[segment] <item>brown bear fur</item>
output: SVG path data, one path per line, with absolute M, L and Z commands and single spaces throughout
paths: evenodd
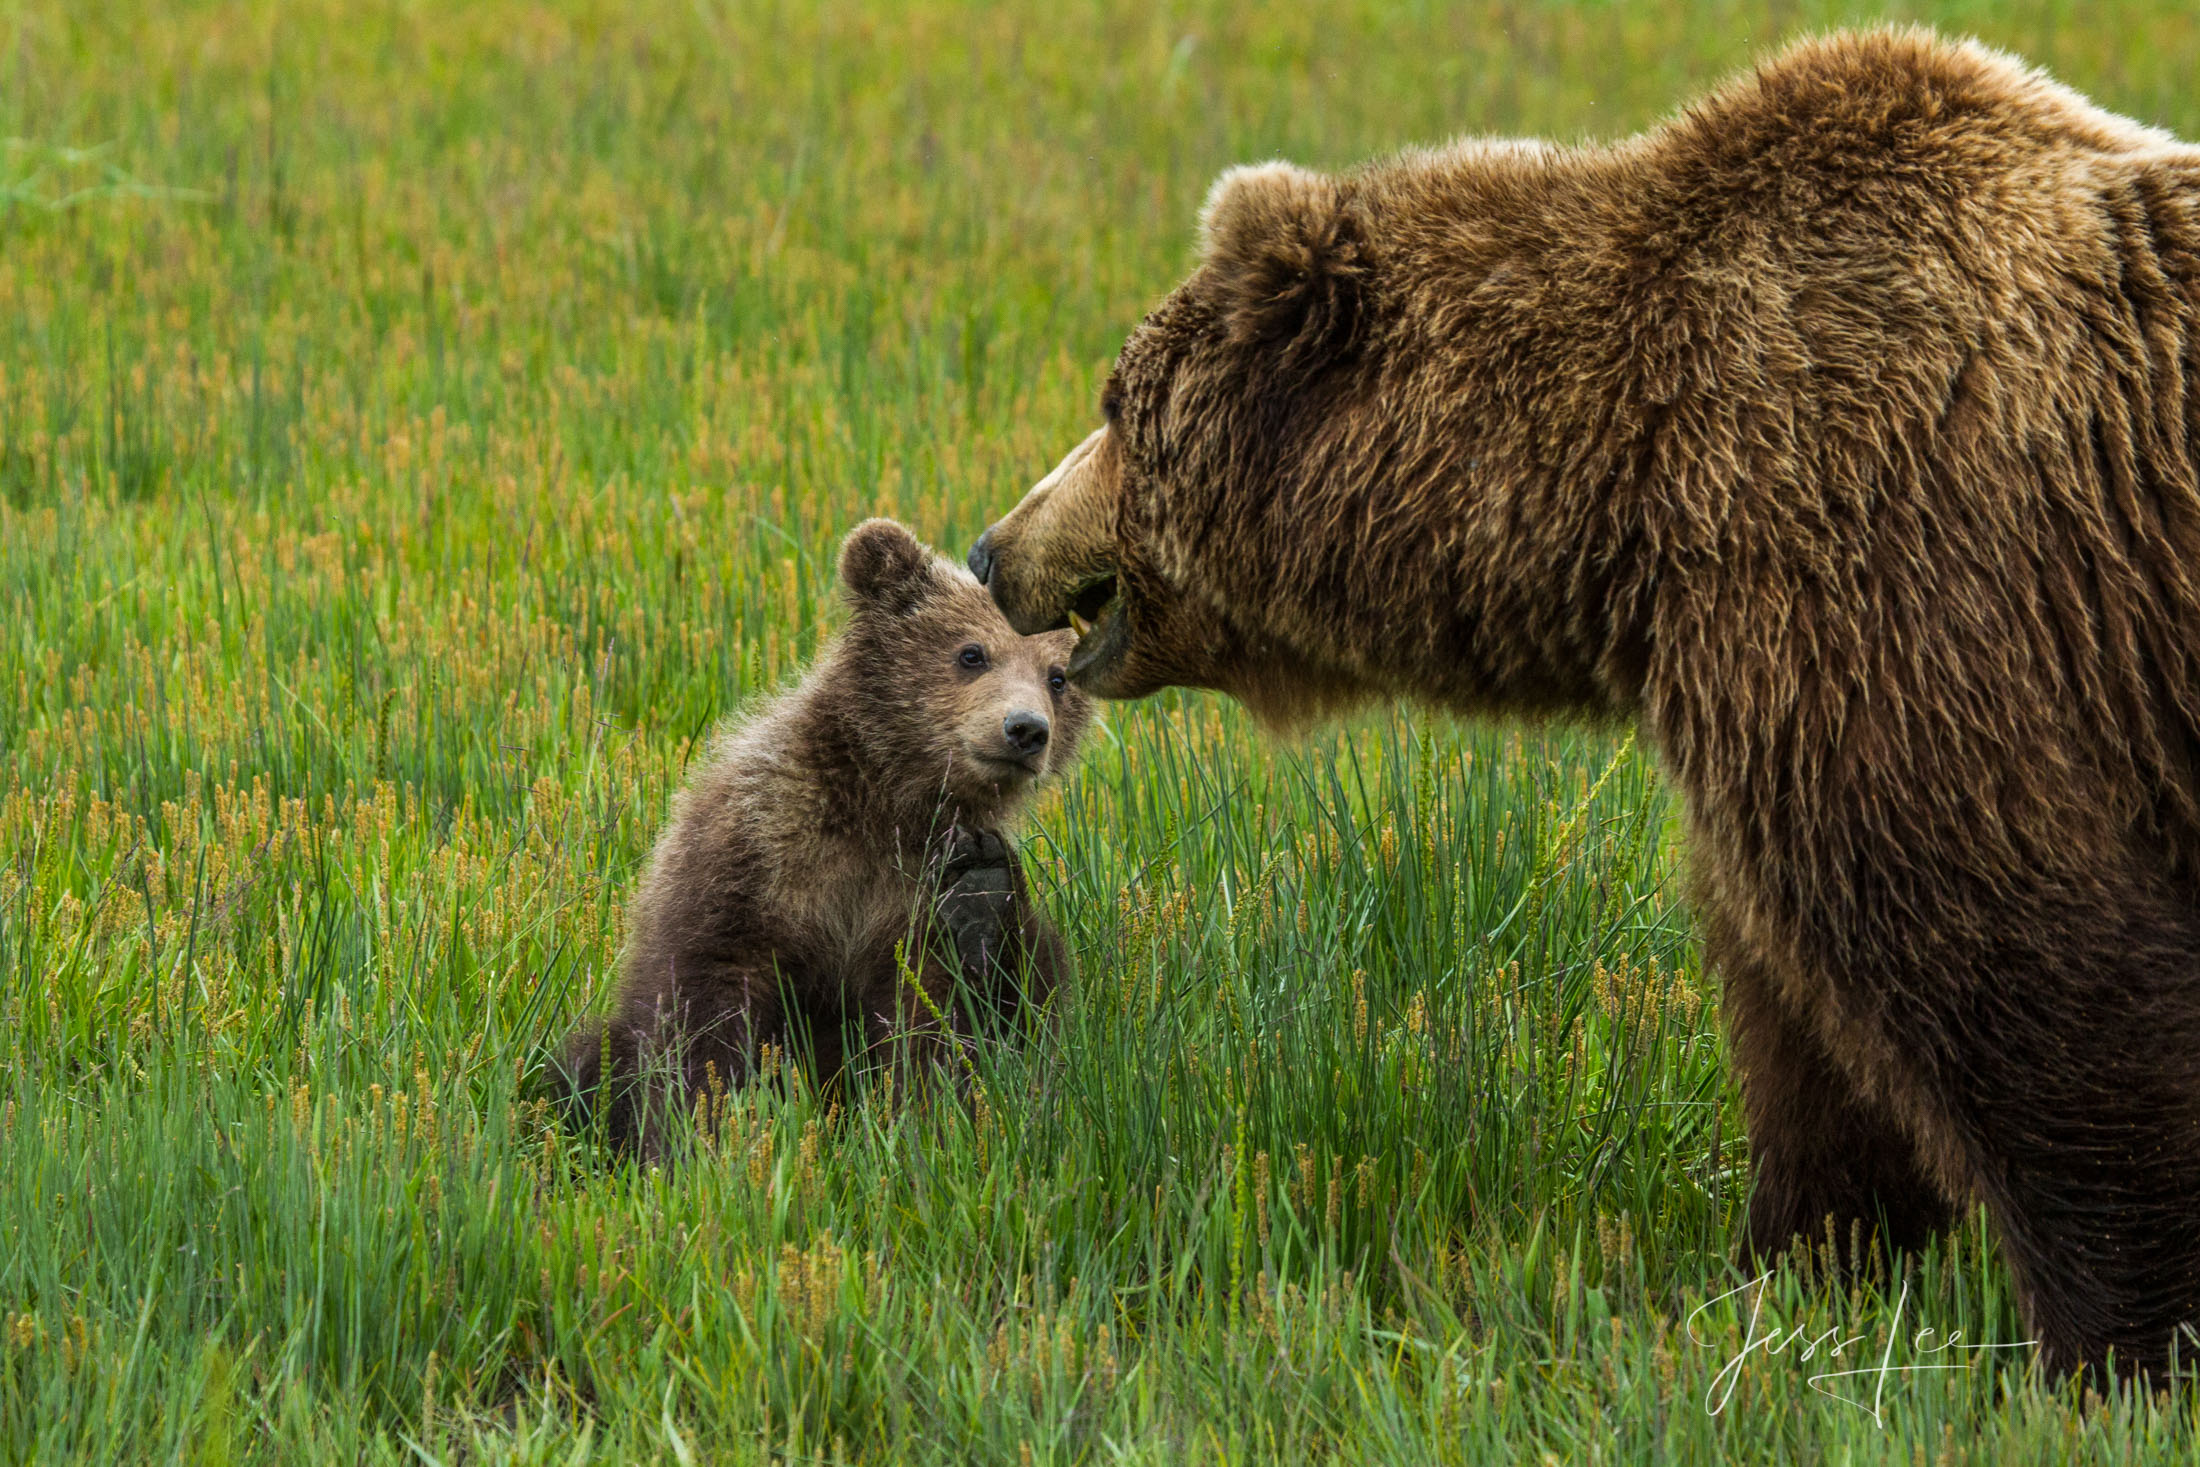
M 1102 401 L 1106 425 L 979 542 L 971 562 L 1022 630 L 1099 614 L 1071 662 L 1073 681 L 1110 697 L 1176 684 L 1222 688 L 1282 722 L 1360 697 L 1401 696 L 1464 712 L 1593 714 L 1639 720 L 1686 802 L 1707 937 L 1749 1118 L 1756 1177 L 1746 1247 L 1763 1259 L 1831 1223 L 1914 1248 L 1974 1200 L 1988 1207 L 2050 1366 L 2160 1370 L 2179 1327 L 2200 1322 L 2200 151 L 2107 113 L 1997 53 L 1908 30 L 1807 41 L 1638 137 L 1601 149 L 1467 141 L 1329 177 L 1275 164 L 1225 174 L 1208 202 L 1200 266 L 1129 338 Z
M 866 1045 L 936 1029 L 940 1017 L 960 1036 L 973 1008 L 1005 1019 L 1046 998 L 1065 970 L 1064 946 L 1032 901 L 1015 856 L 999 835 L 1041 779 L 1068 766 L 1092 704 L 1061 676 L 1071 635 L 1018 636 L 969 573 L 936 557 L 898 523 L 873 519 L 847 536 L 839 563 L 851 618 L 797 686 L 728 728 L 678 799 L 635 900 L 622 980 L 608 1024 L 581 1032 L 568 1054 L 574 1097 L 584 1111 L 600 1108 L 612 1139 L 656 1151 L 666 1108 L 690 1104 L 710 1079 L 741 1084 L 765 1043 L 812 1054 L 820 1085 L 841 1072 L 847 1035 Z M 912 994 L 896 957 L 901 947 L 926 996 Z

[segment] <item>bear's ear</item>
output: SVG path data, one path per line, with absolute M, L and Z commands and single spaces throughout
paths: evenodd
M 859 523 L 843 540 L 839 563 L 840 578 L 852 602 L 860 608 L 876 607 L 898 615 L 912 608 L 930 583 L 933 572 L 931 553 L 906 527 L 890 519 L 876 518 Z
M 1308 367 L 1348 352 L 1359 336 L 1368 304 L 1366 274 L 1356 221 L 1336 180 L 1288 163 L 1273 162 L 1227 170 L 1214 185 L 1200 217 L 1204 262 L 1221 295 L 1220 304 L 1231 340 L 1280 348 L 1289 364 Z

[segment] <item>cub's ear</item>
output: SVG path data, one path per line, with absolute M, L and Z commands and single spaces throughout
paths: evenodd
M 877 607 L 896 615 L 908 611 L 922 595 L 933 575 L 933 556 L 908 528 L 890 519 L 874 518 L 860 523 L 843 539 L 838 571 L 849 598 L 859 608 Z
M 1233 341 L 1280 348 L 1288 364 L 1308 367 L 1348 352 L 1357 341 L 1367 312 L 1367 274 L 1356 221 L 1336 180 L 1282 161 L 1229 169 L 1214 184 L 1200 217 L 1204 264 L 1221 295 L 1221 309 Z

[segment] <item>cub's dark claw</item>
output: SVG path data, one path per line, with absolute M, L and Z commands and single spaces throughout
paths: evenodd
M 1005 867 L 1013 863 L 1013 856 L 1005 841 L 994 831 L 958 828 L 949 833 L 944 859 L 943 885 L 951 885 L 963 874 L 976 868 Z
M 939 916 L 965 973 L 985 973 L 1000 959 L 1015 928 L 1015 857 L 1005 842 L 995 832 L 958 830 L 951 835 L 942 874 L 942 886 L 938 907 Z
M 996 832 L 959 828 L 949 833 L 942 856 L 940 885 L 943 892 L 955 889 L 974 879 L 981 889 L 992 889 L 994 879 L 988 873 L 1014 872 L 1015 858 L 1012 850 Z

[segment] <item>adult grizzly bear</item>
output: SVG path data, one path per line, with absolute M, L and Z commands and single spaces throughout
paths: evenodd
M 1047 997 L 1067 967 L 1063 942 L 1032 901 L 1015 853 L 1002 836 L 1041 781 L 1071 764 L 1092 703 L 1063 676 L 1069 635 L 1019 636 L 964 569 L 935 556 L 899 523 L 871 519 L 845 537 L 839 571 L 852 616 L 798 685 L 728 727 L 680 796 L 637 893 L 621 984 L 608 1023 L 580 1031 L 567 1055 L 573 1110 L 600 1112 L 614 1142 L 660 1151 L 663 1116 L 717 1079 L 739 1085 L 766 1042 L 810 1054 L 820 1085 L 839 1074 L 848 1037 L 876 1047 L 906 1033 L 936 1031 L 935 1016 L 959 1034 L 973 1009 L 1007 1018 Z M 904 961 L 924 994 L 912 995 Z
M 1995 52 L 1910 30 L 1807 41 L 1650 132 L 1606 149 L 1467 141 L 1328 177 L 1278 163 L 1226 173 L 1206 204 L 1200 265 L 1130 336 L 1101 401 L 1105 423 L 972 550 L 971 565 L 1021 631 L 1097 617 L 1069 665 L 1087 691 L 1130 698 L 1169 684 L 1223 689 L 1280 722 L 1367 697 L 1403 696 L 1466 712 L 1588 713 L 1638 719 L 1686 801 L 1707 935 L 1746 1100 L 1756 1174 L 1746 1247 L 1763 1259 L 1832 1222 L 1914 1248 L 1972 1198 L 1988 1205 L 2050 1366 L 2160 1370 L 2179 1327 L 2200 1317 L 2200 150 L 2112 115 Z

